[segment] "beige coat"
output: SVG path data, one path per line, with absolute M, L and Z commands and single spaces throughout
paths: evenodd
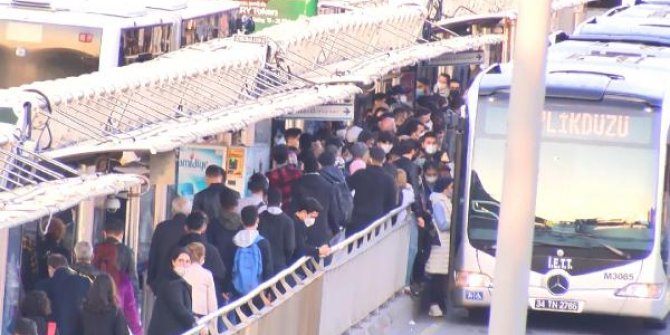
M 426 264 L 425 271 L 431 274 L 448 274 L 449 266 L 450 242 L 450 234 L 448 229 L 442 232 L 434 221 L 435 228 L 439 233 L 440 246 L 432 246 L 431 253 L 429 258 Z M 433 204 L 433 214 L 437 210 L 442 210 L 445 218 L 449 227 L 450 223 L 452 208 L 452 204 L 450 199 L 442 194 L 434 193 L 430 195 L 430 199 Z

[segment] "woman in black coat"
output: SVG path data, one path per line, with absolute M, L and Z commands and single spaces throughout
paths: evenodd
M 116 289 L 114 281 L 110 275 L 104 273 L 97 276 L 90 289 L 82 308 L 81 317 L 83 335 L 129 335 L 128 325 L 123 312 L 118 306 Z
M 172 254 L 171 260 L 172 266 L 172 270 L 162 278 L 159 278 L 156 287 L 156 298 L 155 305 L 150 322 L 147 335 L 179 335 L 196 326 L 196 320 L 192 313 L 192 302 L 191 287 L 182 277 L 191 261 L 190 254 L 185 248 L 177 248 Z

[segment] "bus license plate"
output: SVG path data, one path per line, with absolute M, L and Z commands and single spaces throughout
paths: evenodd
M 553 311 L 557 311 L 577 313 L 581 313 L 580 302 L 576 300 L 569 300 L 547 299 L 535 299 L 534 302 L 533 309 L 538 310 Z

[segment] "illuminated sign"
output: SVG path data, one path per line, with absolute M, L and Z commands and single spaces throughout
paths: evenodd
M 562 134 L 576 136 L 595 136 L 609 138 L 627 138 L 630 132 L 630 116 L 621 115 L 566 112 L 558 112 L 544 111 L 542 116 L 543 126 L 543 132 L 547 134 Z
M 601 105 L 594 109 L 589 106 L 573 106 L 569 108 L 562 106 L 548 110 L 542 112 L 541 126 L 543 140 L 579 140 L 608 143 L 636 144 L 647 145 L 651 143 L 654 126 L 654 113 L 631 111 L 621 108 L 604 109 Z M 484 122 L 484 135 L 505 135 L 507 124 L 506 113 L 507 109 L 498 105 L 494 105 L 481 110 L 479 122 Z

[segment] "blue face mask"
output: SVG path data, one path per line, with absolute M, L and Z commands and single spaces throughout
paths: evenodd
M 416 97 L 424 96 L 425 95 L 424 91 L 420 89 L 416 89 L 415 94 Z

